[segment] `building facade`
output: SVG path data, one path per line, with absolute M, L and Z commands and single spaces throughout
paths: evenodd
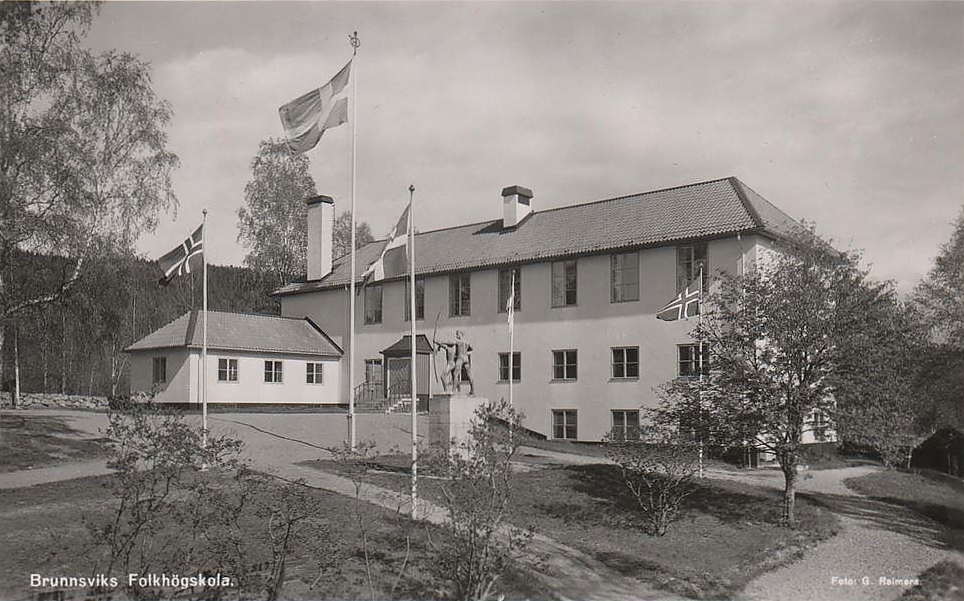
M 416 330 L 428 338 L 451 339 L 459 329 L 472 344 L 472 372 L 477 394 L 492 399 L 508 398 L 509 378 L 513 379 L 513 404 L 525 415 L 524 426 L 553 439 L 595 441 L 639 423 L 640 409 L 657 405 L 656 386 L 677 377 L 696 377 L 698 356 L 691 334 L 696 321 L 663 322 L 654 315 L 703 269 L 708 282 L 718 270 L 739 273 L 771 248 L 772 242 L 800 225 L 734 177 L 540 212 L 532 210 L 533 192 L 515 185 L 502 191 L 502 219 L 416 234 Z M 309 200 L 309 274 L 304 281 L 294 282 L 277 291 L 284 316 L 314 320 L 343 348 L 348 347 L 348 257 L 314 256 L 330 252 L 330 230 L 322 225 L 335 214 L 332 199 Z M 355 328 L 355 380 L 359 388 L 386 383 L 372 381 L 386 376 L 382 352 L 410 331 L 406 274 L 395 272 L 382 281 L 365 287 L 357 297 Z M 512 374 L 509 370 L 509 344 L 506 307 L 511 282 L 516 285 Z M 381 254 L 385 240 L 361 248 L 357 254 L 358 275 Z M 432 372 L 432 390 L 442 390 L 437 376 L 442 364 Z M 341 382 L 348 382 L 348 360 L 341 361 Z

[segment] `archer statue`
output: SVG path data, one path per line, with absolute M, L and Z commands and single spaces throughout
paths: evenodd
M 472 377 L 471 362 L 472 346 L 468 343 L 462 330 L 455 330 L 455 341 L 434 340 L 436 351 L 443 350 L 446 355 L 446 366 L 440 378 L 445 392 L 453 392 L 457 390 L 458 375 L 462 374 L 469 384 L 470 388 L 469 394 L 474 396 L 474 381 Z

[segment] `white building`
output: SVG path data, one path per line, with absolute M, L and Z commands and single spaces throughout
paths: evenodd
M 310 319 L 208 311 L 208 357 L 206 369 L 209 403 L 230 406 L 252 406 L 257 405 L 310 407 L 338 404 L 341 392 L 339 361 L 343 350 Z M 124 349 L 131 354 L 131 392 L 153 393 L 157 402 L 173 404 L 195 404 L 200 401 L 199 392 L 201 388 L 202 321 L 198 310 L 184 315 Z

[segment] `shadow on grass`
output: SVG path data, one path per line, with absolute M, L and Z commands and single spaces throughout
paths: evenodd
M 889 496 L 851 496 L 824 494 L 805 493 L 798 495 L 814 504 L 823 506 L 840 515 L 857 519 L 868 523 L 870 527 L 903 535 L 921 544 L 942 550 L 951 549 L 964 552 L 964 511 L 930 502 L 916 501 Z
M 712 516 L 724 523 L 767 522 L 777 524 L 781 518 L 781 493 L 758 488 L 747 484 L 717 480 L 694 480 L 692 493 L 683 501 L 680 518 L 704 514 Z M 632 515 L 638 512 L 638 503 L 627 487 L 618 468 L 614 466 L 594 465 L 590 466 L 570 466 L 565 469 L 572 475 L 573 489 L 589 496 L 595 506 L 589 508 L 558 501 L 543 504 L 543 508 L 570 519 L 584 518 L 583 514 L 598 515 L 598 509 L 605 507 L 612 509 L 618 514 Z
M 85 432 L 74 428 L 68 425 L 69 417 L 7 415 L 6 413 L 3 417 L 2 432 L 0 439 L 0 472 L 9 472 L 48 466 L 66 461 L 74 461 L 100 458 L 104 456 L 103 438 L 93 439 Z

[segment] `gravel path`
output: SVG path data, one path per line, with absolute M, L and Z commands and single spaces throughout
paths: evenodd
M 913 579 L 923 570 L 947 558 L 964 564 L 964 554 L 945 547 L 941 543 L 941 525 L 912 511 L 870 499 L 852 491 L 842 483 L 845 479 L 871 473 L 879 469 L 871 466 L 804 472 L 799 483 L 800 493 L 825 504 L 840 517 L 841 530 L 838 535 L 808 551 L 802 559 L 759 577 L 747 585 L 740 599 L 765 601 L 778 600 L 793 601 L 816 600 L 864 601 L 896 598 L 908 586 L 900 579 Z M 760 470 L 746 473 L 710 473 L 709 477 L 733 479 L 783 490 L 783 474 L 776 470 Z

